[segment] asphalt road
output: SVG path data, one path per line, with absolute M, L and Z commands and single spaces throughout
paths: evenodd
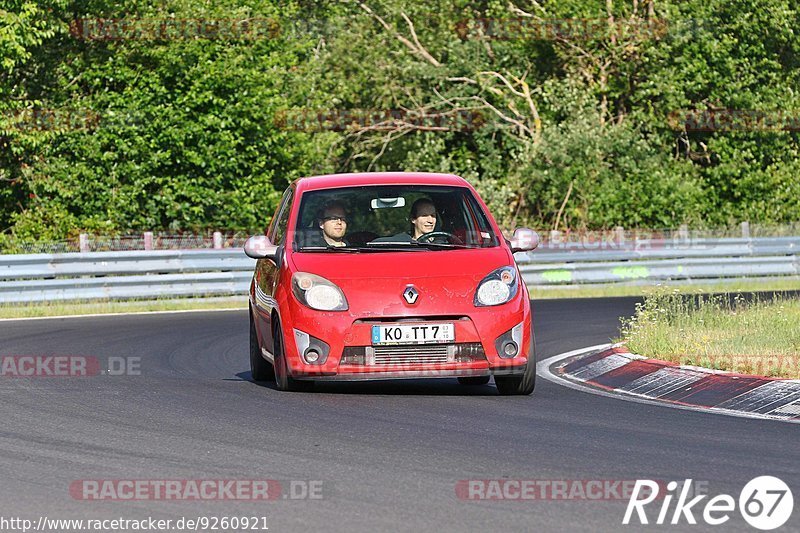
M 4 518 L 153 518 L 260 516 L 270 531 L 641 531 L 753 531 L 736 511 L 724 526 L 621 526 L 627 500 L 465 501 L 455 495 L 458 480 L 514 479 L 537 480 L 699 480 L 711 495 L 726 493 L 736 498 L 746 482 L 759 475 L 776 475 L 795 489 L 795 499 L 800 501 L 800 426 L 772 421 L 745 419 L 638 404 L 572 390 L 540 378 L 531 397 L 498 397 L 493 385 L 466 389 L 452 380 L 321 385 L 315 393 L 282 393 L 249 380 L 246 311 L 0 322 L 0 355 L 75 355 L 95 357 L 106 365 L 110 356 L 141 363 L 137 375 L 79 377 L 0 377 L 0 512 Z M 271 479 L 284 481 L 321 480 L 321 499 L 298 500 L 280 497 L 274 501 L 82 501 L 69 494 L 70 484 L 87 479 Z M 534 302 L 538 359 L 607 341 L 617 333 L 619 317 L 633 312 L 634 298 Z M 796 509 L 784 531 L 800 531 L 800 512 Z M 648 507 L 651 522 L 659 509 Z M 694 515 L 702 523 L 702 508 Z

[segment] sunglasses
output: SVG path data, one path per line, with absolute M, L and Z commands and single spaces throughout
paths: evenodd
M 335 216 L 329 216 L 321 218 L 324 222 L 333 221 L 340 221 L 346 223 L 347 223 L 347 218 L 343 216 L 339 216 L 333 215 Z

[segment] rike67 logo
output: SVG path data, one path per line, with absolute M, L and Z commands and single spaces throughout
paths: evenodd
M 651 480 L 637 480 L 628 504 L 622 523 L 628 525 L 635 516 L 640 524 L 650 524 L 649 519 L 644 507 L 658 499 L 662 501 L 654 524 L 660 525 L 685 523 L 694 525 L 698 523 L 694 513 L 700 513 L 705 524 L 714 525 L 721 525 L 727 522 L 736 508 L 737 503 L 732 495 L 720 494 L 709 499 L 704 506 L 699 504 L 708 496 L 704 494 L 689 499 L 693 480 L 687 479 L 680 488 L 678 482 L 670 481 L 666 486 L 666 494 L 660 494 L 659 490 L 663 485 Z M 749 481 L 739 494 L 738 503 L 739 512 L 749 525 L 760 530 L 773 530 L 785 524 L 791 516 L 793 509 L 793 495 L 788 485 L 778 478 L 771 476 L 760 476 Z M 677 500 L 670 517 L 670 508 L 676 495 Z

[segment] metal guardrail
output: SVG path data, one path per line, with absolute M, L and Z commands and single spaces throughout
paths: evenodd
M 238 249 L 216 250 L 99 252 L 55 254 L 0 255 L 0 303 L 106 299 L 159 298 L 246 294 L 255 262 Z M 569 243 L 545 242 L 536 251 L 515 254 L 525 283 L 536 286 L 557 286 L 581 284 L 637 284 L 676 281 L 688 283 L 736 278 L 763 279 L 780 278 L 789 279 L 800 276 L 800 236 L 746 239 L 647 240 L 618 243 Z
M 254 263 L 240 248 L 217 250 L 93 252 L 85 253 L 13 255 L 0 255 L 0 303 L 139 298 L 148 299 L 193 296 L 213 296 L 245 294 L 253 271 Z
M 598 243 L 596 249 L 587 249 L 586 243 L 546 243 L 534 252 L 515 255 L 523 277 L 529 285 L 554 285 L 595 283 L 610 284 L 640 284 L 644 282 L 669 281 L 695 282 L 742 278 L 763 279 L 779 276 L 800 276 L 800 237 L 772 237 L 753 239 L 716 239 L 636 241 L 618 245 Z
M 210 249 L 242 248 L 248 236 L 244 234 L 216 231 L 199 234 L 191 233 L 176 234 L 146 231 L 140 234 L 129 234 L 117 236 L 94 235 L 82 233 L 75 238 L 53 241 L 29 241 L 7 237 L 0 241 L 0 253 L 40 254 L 104 252 L 113 251 Z

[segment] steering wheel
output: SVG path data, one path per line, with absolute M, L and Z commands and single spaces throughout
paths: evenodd
M 428 243 L 433 243 L 436 237 L 443 237 L 447 238 L 450 244 L 456 244 L 463 245 L 464 243 L 460 238 L 451 233 L 443 231 L 433 231 L 421 235 L 417 238 L 417 242 L 422 242 L 426 239 Z

